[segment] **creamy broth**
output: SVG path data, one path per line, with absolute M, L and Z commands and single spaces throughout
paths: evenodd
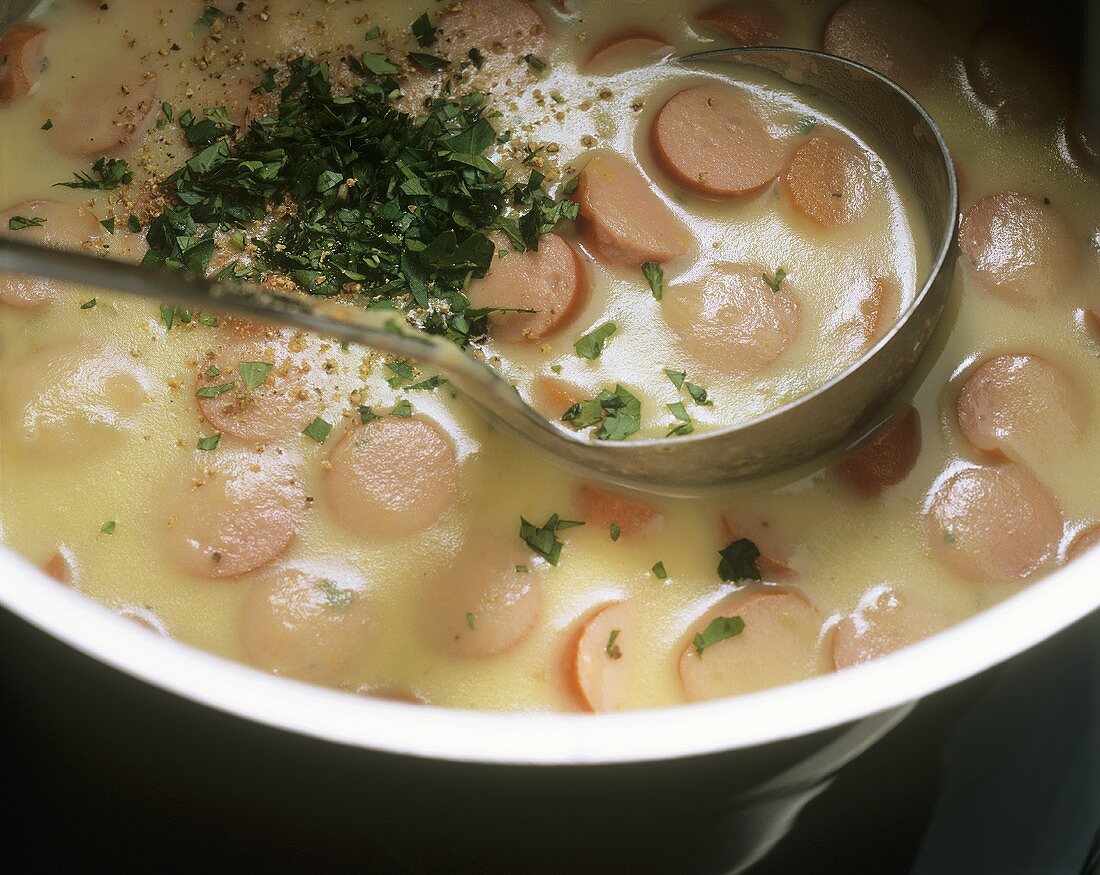
M 908 10 L 943 51 L 934 64 L 899 53 L 890 72 L 915 93 L 944 130 L 960 170 L 964 215 L 989 196 L 1018 191 L 1061 222 L 1057 263 L 1044 263 L 1026 289 L 1051 286 L 1033 301 L 991 286 L 981 271 L 980 237 L 960 259 L 948 314 L 905 417 L 876 459 L 835 464 L 787 485 L 764 484 L 697 499 L 644 498 L 644 507 L 612 504 L 520 443 L 495 431 L 444 386 L 429 392 L 390 388 L 386 359 L 354 346 L 202 325 L 198 320 L 166 330 L 157 306 L 90 289 L 47 289 L 54 302 L 31 308 L 0 304 L 0 502 L 5 543 L 104 605 L 186 643 L 267 669 L 366 694 L 404 697 L 444 706 L 509 710 L 654 707 L 762 688 L 856 663 L 945 628 L 1010 595 L 1072 554 L 1075 537 L 1100 522 L 1097 334 L 1088 311 L 1100 308 L 1100 187 L 1097 169 L 1071 147 L 1063 113 L 1005 120 L 972 89 L 964 60 L 978 25 Z M 488 89 L 513 137 L 505 154 L 535 153 L 551 184 L 570 178 L 599 150 L 636 160 L 662 204 L 691 232 L 692 252 L 664 263 L 665 297 L 658 303 L 638 267 L 611 264 L 583 240 L 579 222 L 556 229 L 578 254 L 589 296 L 565 327 L 538 342 L 490 343 L 484 351 L 548 417 L 621 382 L 642 400 L 641 436 L 661 436 L 676 421 L 664 405 L 681 400 L 698 428 L 738 421 L 801 394 L 858 358 L 866 342 L 837 342 L 854 287 L 870 276 L 895 282 L 894 316 L 911 298 L 928 264 L 931 243 L 915 218 L 911 191 L 870 135 L 820 100 L 744 72 L 736 86 L 790 149 L 818 133 L 850 138 L 874 157 L 875 195 L 865 216 L 845 228 L 821 231 L 792 215 L 778 180 L 739 198 L 709 198 L 673 182 L 654 154 L 649 131 L 671 95 L 718 74 L 678 70 L 665 55 L 735 44 L 699 17 L 712 3 L 518 4 L 545 25 L 536 46 L 548 69 L 491 58 L 472 83 Z M 127 230 L 127 215 L 155 208 L 144 182 L 172 173 L 191 153 L 175 120 L 157 127 L 163 101 L 177 113 L 213 105 L 244 106 L 264 67 L 301 53 L 365 51 L 364 32 L 376 24 L 386 35 L 378 49 L 398 58 L 412 47 L 407 28 L 422 10 L 397 2 L 247 3 L 229 19 L 197 24 L 203 3 L 71 2 L 40 11 L 49 63 L 29 95 L 0 106 L 0 207 L 5 219 L 36 214 L 26 201 L 56 201 L 38 234 L 65 226 L 86 249 L 117 258 L 140 259 L 145 240 Z M 674 328 L 684 289 L 713 275 L 718 261 L 785 269 L 799 308 L 799 332 L 780 358 L 747 375 L 717 365 Z M 427 447 L 436 502 L 356 517 L 341 509 L 367 499 L 338 485 L 362 404 L 383 415 L 405 398 L 422 429 L 399 438 L 401 447 Z M 287 347 L 290 364 L 308 362 L 309 403 L 297 411 L 293 397 L 257 401 L 290 410 L 279 436 L 223 433 L 215 450 L 196 449 L 197 442 L 241 422 L 220 423 L 216 397 L 202 418 L 195 394 L 218 356 L 244 345 L 240 361 L 262 361 Z M 109 192 L 52 188 L 102 155 L 63 152 L 57 136 L 119 105 L 86 105 L 88 71 L 121 70 L 134 65 L 139 100 L 156 84 L 149 118 L 125 117 L 136 141 L 118 151 L 138 176 L 133 185 Z M 848 3 L 842 12 L 794 1 L 771 4 L 756 24 L 785 44 L 852 52 L 851 30 L 879 15 L 880 3 Z M 210 522 L 193 509 L 211 500 L 263 548 L 242 565 L 191 549 L 188 539 Z M 554 513 L 587 525 L 559 530 L 561 560 L 552 568 L 517 536 L 520 516 L 539 526 Z M 740 537 L 759 547 L 762 584 L 723 582 L 718 551 Z M 590 70 L 592 52 L 624 33 L 660 38 L 645 56 Z M 737 615 L 745 630 L 697 653 L 691 641 L 715 619 Z M 618 328 L 594 362 L 573 354 L 578 337 L 609 320 Z M 960 431 L 959 398 L 979 409 L 1019 415 Z M 706 388 L 714 406 L 697 405 L 664 375 L 667 368 Z M 979 365 L 999 356 L 1034 357 L 1057 371 L 1022 360 L 972 384 Z M 984 487 L 975 523 L 947 499 Z M 299 433 L 316 416 L 335 426 L 322 445 Z M 424 7 L 443 30 L 435 51 L 450 52 L 442 4 Z M 406 104 L 430 85 L 426 74 L 408 82 Z M 232 474 L 226 506 L 207 497 Z M 1029 376 L 1023 402 L 1014 386 L 1021 367 Z M 1002 529 L 1019 550 L 997 550 Z M 96 222 L 115 217 L 114 235 Z

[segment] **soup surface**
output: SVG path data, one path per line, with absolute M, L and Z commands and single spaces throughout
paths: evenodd
M 765 484 L 692 499 L 625 496 L 570 474 L 483 422 L 447 384 L 409 362 L 294 332 L 18 276 L 0 276 L 0 508 L 4 541 L 58 579 L 154 631 L 266 670 L 363 694 L 466 708 L 609 711 L 729 696 L 853 666 L 937 632 L 1000 600 L 1099 541 L 1100 186 L 1096 144 L 1083 132 L 1056 60 L 1015 70 L 1011 23 L 940 3 L 563 3 L 487 0 L 425 5 L 361 0 L 222 4 L 75 1 L 47 6 L 0 39 L 0 234 L 127 260 L 148 260 L 388 310 L 489 359 L 550 419 L 602 441 L 684 434 L 749 418 L 804 393 L 857 360 L 892 324 L 927 275 L 931 247 L 909 184 L 871 132 L 819 97 L 749 70 L 678 64 L 671 56 L 740 44 L 821 47 L 883 70 L 914 92 L 945 131 L 961 178 L 960 253 L 950 308 L 928 364 L 887 430 L 855 453 L 793 483 Z

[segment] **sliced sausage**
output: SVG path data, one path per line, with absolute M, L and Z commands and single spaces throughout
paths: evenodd
M 421 531 L 436 522 L 458 500 L 461 472 L 453 442 L 437 424 L 423 418 L 386 416 L 352 428 L 339 440 L 330 453 L 324 483 L 327 506 L 345 528 L 365 538 L 376 540 L 399 539 Z
M 1071 561 L 1080 557 L 1100 546 L 1100 525 L 1094 525 L 1083 530 L 1076 535 L 1068 547 L 1066 553 L 1066 560 Z
M 889 428 L 837 464 L 836 472 L 847 482 L 863 495 L 870 497 L 878 494 L 884 489 L 902 482 L 913 469 L 921 449 L 921 436 L 919 415 L 914 407 L 910 407 Z
M 11 365 L 0 376 L 0 404 L 4 413 L 0 418 L 11 445 L 25 453 L 54 462 L 76 462 L 114 446 L 126 435 L 137 431 L 142 406 L 158 393 L 158 384 L 140 360 L 100 344 L 75 342 L 58 344 L 42 349 Z
M 800 680 L 821 673 L 826 667 L 820 639 L 823 618 L 805 598 L 795 592 L 764 587 L 751 587 L 723 599 L 691 625 L 688 642 L 679 659 L 679 673 L 686 697 L 691 701 L 700 701 L 742 694 Z M 740 633 L 707 647 L 700 653 L 693 642 L 695 635 L 704 632 L 715 618 L 740 616 L 745 626 Z
M 159 108 L 157 79 L 153 73 L 143 73 L 134 62 L 103 66 L 87 77 L 82 77 L 74 91 L 50 110 L 53 122 L 49 142 L 62 151 L 77 156 L 98 157 L 117 154 L 139 144 L 156 118 Z
M 639 32 L 630 32 L 614 36 L 600 44 L 591 55 L 584 66 L 585 71 L 600 74 L 611 73 L 644 66 L 654 62 L 670 53 L 673 48 L 668 41 L 655 34 Z
M 210 357 L 201 358 L 195 387 L 195 399 L 203 418 L 218 430 L 250 442 L 265 443 L 284 440 L 297 434 L 324 409 L 328 376 L 317 360 L 311 355 L 312 347 L 298 350 L 285 333 L 267 330 L 264 337 L 231 341 Z M 242 363 L 262 363 L 272 366 L 262 384 L 249 389 L 242 377 Z
M 1034 28 L 995 20 L 983 27 L 975 36 L 966 54 L 965 65 L 967 77 L 977 97 L 996 112 L 1002 120 L 1033 122 L 1049 119 L 1062 114 L 1067 109 L 1067 97 L 1074 90 L 1074 77 L 1064 59 L 1064 45 L 1052 50 Z
M 489 314 L 488 320 L 491 338 L 504 343 L 519 343 L 538 340 L 556 333 L 571 323 L 584 307 L 588 296 L 588 278 L 577 254 L 569 243 L 555 233 L 549 233 L 539 238 L 538 249 L 521 252 L 509 249 L 499 251 L 486 275 L 472 282 L 467 293 L 472 308 L 497 307 L 534 310 L 532 313 L 494 312 Z
M 978 450 L 993 453 L 1019 461 L 1026 460 L 1036 453 L 1048 453 L 1080 438 L 1083 419 L 1083 405 L 1075 384 L 1062 369 L 1035 355 L 1001 355 L 985 361 L 975 369 L 960 391 L 956 405 L 959 428 L 966 439 Z
M 663 263 L 673 260 L 687 253 L 691 245 L 689 232 L 653 191 L 646 180 L 632 163 L 622 157 L 609 152 L 595 152 L 580 171 L 575 197 L 580 209 L 580 218 L 586 243 L 605 260 L 619 266 L 639 266 L 648 261 Z
M 932 497 L 927 514 L 928 538 L 935 558 L 961 575 L 978 581 L 1006 582 L 1026 578 L 1046 564 L 1056 552 L 1063 532 L 1062 512 L 1048 489 L 1023 468 L 1007 465 L 967 468 L 951 476 L 941 484 Z
M 834 11 L 826 26 L 822 40 L 825 51 L 865 65 L 904 85 L 913 85 L 932 80 L 944 66 L 949 56 L 944 33 L 933 14 L 910 0 L 850 0 Z
M 840 304 L 835 317 L 828 322 L 830 334 L 854 352 L 862 352 L 879 340 L 896 322 L 901 310 L 902 294 L 897 280 L 891 277 L 876 276 L 866 273 L 857 278 Z
M 664 528 L 664 515 L 651 505 L 624 497 L 587 484 L 581 484 L 575 489 L 581 519 L 590 527 L 608 530 L 614 524 L 623 536 L 647 536 L 655 534 Z
M 69 203 L 44 200 L 31 200 L 13 205 L 0 212 L 0 236 L 59 249 L 78 249 L 98 239 L 104 232 L 97 218 L 89 211 Z M 70 285 L 24 274 L 0 274 L 0 303 L 17 308 L 31 308 L 43 306 L 56 299 L 60 293 L 68 293 L 74 291 Z M 11 231 L 9 222 L 16 217 L 45 220 L 43 224 Z
M 783 172 L 781 179 L 781 189 L 787 201 L 797 214 L 824 228 L 833 228 L 847 225 L 862 219 L 866 214 L 873 195 L 874 184 L 870 164 L 864 152 L 853 142 L 834 136 L 814 136 L 795 149 Z
M 538 375 L 532 382 L 530 404 L 550 421 L 559 421 L 564 413 L 573 405 L 590 396 L 574 384 L 548 375 Z
M 701 12 L 696 18 L 698 22 L 716 30 L 729 37 L 734 45 L 751 47 L 781 45 L 781 35 L 787 28 L 787 18 L 784 12 L 766 0 L 727 0 Z
M 785 279 L 776 291 L 764 280 L 764 267 L 739 264 L 720 264 L 710 268 L 702 279 L 673 284 L 665 295 L 664 312 L 671 325 L 681 336 L 684 349 L 696 358 L 724 372 L 742 374 L 757 372 L 779 359 L 795 339 L 799 324 L 799 306 Z
M 323 681 L 333 678 L 350 665 L 363 651 L 368 640 L 371 614 L 367 593 L 368 583 L 360 573 L 351 569 L 333 568 L 282 567 L 266 570 L 252 583 L 245 599 L 240 628 L 242 647 L 249 662 L 270 672 L 310 681 Z
M 1013 192 L 1007 192 L 982 198 L 967 211 L 960 226 L 960 246 L 969 268 L 984 288 L 1009 300 L 1035 304 L 1050 297 L 1061 284 L 1076 262 L 1077 256 L 1071 229 L 1048 201 Z
M 669 99 L 657 113 L 652 129 L 652 138 L 656 154 L 663 168 L 680 184 L 712 196 L 734 196 L 752 193 L 771 183 L 779 174 L 783 166 L 785 150 L 781 142 L 770 134 L 762 119 L 750 105 L 741 91 L 725 83 L 709 83 L 682 90 Z
M 199 459 L 170 484 L 166 499 L 166 525 L 163 533 L 167 554 L 184 571 L 201 577 L 218 578 L 234 577 L 265 566 L 285 551 L 299 530 L 307 505 L 306 496 L 295 467 L 274 451 L 261 453 L 221 447 L 215 453 L 198 452 Z
M 0 105 L 12 103 L 27 97 L 36 89 L 43 66 L 47 36 L 47 30 L 37 25 L 26 24 L 10 28 L 6 33 L 0 34 Z
M 451 60 L 465 59 L 470 48 L 476 48 L 486 56 L 486 62 L 492 64 L 498 55 L 500 61 L 514 62 L 528 54 L 541 55 L 547 49 L 547 33 L 545 23 L 532 4 L 523 0 L 464 0 L 448 7 L 438 18 L 436 24 L 439 30 L 436 49 Z
M 628 684 L 637 640 L 632 634 L 632 614 L 628 603 L 621 602 L 604 606 L 582 624 L 575 641 L 570 660 L 574 682 L 585 709 L 595 712 L 606 712 L 620 710 L 625 706 L 628 694 Z
M 481 658 L 497 655 L 516 646 L 532 629 L 540 613 L 542 600 L 541 576 L 546 566 L 541 560 L 535 560 L 518 539 L 502 543 L 501 539 L 478 538 L 466 545 L 452 563 L 438 574 L 426 596 L 436 618 L 430 630 L 442 648 L 462 657 Z
M 838 670 L 867 662 L 915 643 L 941 630 L 947 625 L 946 618 L 925 602 L 899 593 L 887 586 L 876 586 L 866 593 L 853 613 L 842 618 L 834 628 L 832 640 L 832 656 L 834 669 Z
M 57 550 L 47 561 L 43 566 L 43 571 L 57 582 L 69 587 L 78 586 L 77 565 L 75 557 L 71 550 L 64 545 L 59 545 Z

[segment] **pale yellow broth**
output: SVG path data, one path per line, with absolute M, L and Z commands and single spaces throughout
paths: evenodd
M 347 690 L 400 689 L 436 705 L 503 710 L 576 709 L 562 666 L 579 620 L 604 603 L 629 598 L 636 613 L 626 707 L 666 706 L 684 701 L 677 660 L 706 609 L 735 588 L 716 577 L 723 513 L 767 525 L 772 537 L 790 547 L 791 583 L 824 617 L 819 647 L 827 649 L 829 628 L 877 585 L 921 596 L 948 626 L 1009 595 L 1023 584 L 966 581 L 932 559 L 922 515 L 930 490 L 946 471 L 977 458 L 957 431 L 954 410 L 955 377 L 970 363 L 1000 352 L 1034 352 L 1065 368 L 1083 389 L 1091 415 L 1080 440 L 1056 458 L 1035 459 L 1032 470 L 1054 493 L 1066 517 L 1066 538 L 1100 518 L 1097 345 L 1080 312 L 1100 304 L 1100 267 L 1089 239 L 1100 232 L 1100 184 L 1066 152 L 1060 126 L 1004 127 L 981 112 L 959 65 L 917 94 L 944 129 L 964 174 L 968 198 L 1014 188 L 1050 197 L 1074 228 L 1083 254 L 1075 279 L 1054 298 L 1026 312 L 973 286 L 959 270 L 939 352 L 922 373 L 914 402 L 921 415 L 922 453 L 907 479 L 873 499 L 860 498 L 828 468 L 786 485 L 747 487 L 700 499 L 647 498 L 666 518 L 660 534 L 614 541 L 595 525 L 567 530 L 560 565 L 541 571 L 543 601 L 539 620 L 517 646 L 493 658 L 463 660 L 437 647 L 425 621 L 460 544 L 474 534 L 514 540 L 521 515 L 540 524 L 553 512 L 576 519 L 575 479 L 512 437 L 496 432 L 447 389 L 409 394 L 415 412 L 439 422 L 453 438 L 465 472 L 462 498 L 435 526 L 399 542 L 371 543 L 343 530 L 318 500 L 291 546 L 274 564 L 353 567 L 368 577 L 372 621 L 363 655 L 331 682 Z M 196 365 L 212 343 L 208 328 L 192 325 L 166 332 L 154 305 L 100 292 L 76 289 L 41 311 L 0 310 L 0 362 L 5 396 L 24 391 L 46 359 L 73 342 L 102 344 L 133 361 L 147 379 L 146 397 L 120 431 L 87 426 L 84 439 L 62 455 L 27 450 L 2 422 L 0 500 L 5 544 L 41 564 L 63 544 L 76 557 L 79 589 L 112 609 L 153 617 L 171 637 L 232 659 L 242 659 L 241 608 L 253 576 L 207 581 L 181 573 L 161 551 L 164 493 L 199 456 L 194 441 L 211 430 L 199 420 L 193 393 Z M 826 339 L 808 339 L 794 354 L 800 367 L 745 381 L 708 372 L 675 345 L 641 276 L 593 265 L 593 299 L 574 324 L 544 348 L 491 350 L 524 392 L 533 377 L 560 363 L 563 376 L 589 392 L 622 380 L 644 400 L 643 433 L 661 434 L 670 421 L 663 404 L 680 398 L 660 370 L 675 367 L 710 390 L 715 407 L 688 406 L 699 425 L 737 420 L 807 390 L 844 363 L 828 360 Z M 522 77 L 501 100 L 506 120 L 531 125 L 531 139 L 560 145 L 550 171 L 567 171 L 589 144 L 630 154 L 638 141 L 643 167 L 650 161 L 641 131 L 652 109 L 684 77 L 665 64 L 608 78 L 577 72 L 593 45 L 624 27 L 656 30 L 685 52 L 724 44 L 691 21 L 699 3 L 585 3 L 580 14 L 537 3 L 551 33 L 550 73 L 540 81 Z M 113 2 L 107 15 L 74 0 L 40 14 L 51 30 L 50 67 L 38 95 L 0 111 L 0 207 L 41 196 L 88 203 L 100 218 L 110 213 L 114 195 L 50 188 L 85 165 L 50 148 L 41 107 L 88 65 L 108 63 L 129 39 L 151 52 L 164 99 L 198 108 L 203 75 L 194 65 L 207 30 L 194 24 L 203 4 Z M 854 260 L 880 265 L 899 277 L 908 298 L 928 263 L 929 241 L 906 207 L 907 183 L 890 174 L 890 190 L 869 236 L 852 233 L 826 241 L 792 235 L 770 207 L 771 192 L 733 205 L 664 196 L 698 236 L 699 248 L 776 265 L 799 260 L 821 294 L 803 309 L 803 326 L 812 325 L 847 282 Z M 233 30 L 234 52 L 218 52 L 215 67 L 240 53 L 240 70 L 287 53 L 362 45 L 362 32 L 373 23 L 398 36 L 429 3 L 337 2 L 247 4 L 242 19 L 264 7 L 266 18 Z M 381 359 L 362 349 L 310 341 L 336 364 L 327 418 L 339 428 L 352 417 L 350 392 L 384 409 L 406 395 L 388 388 Z M 307 494 L 321 495 L 322 464 L 336 432 L 324 448 L 303 437 L 281 448 L 300 463 Z M 828 9 L 796 0 L 787 3 L 798 45 L 817 48 Z M 580 332 L 610 318 L 621 328 L 594 365 L 571 354 Z M 155 173 L 176 167 L 188 151 L 169 131 L 152 133 L 144 170 Z M 805 110 L 794 95 L 775 117 L 796 120 Z M 701 268 L 695 263 L 669 267 L 668 279 Z M 826 124 L 847 127 L 822 107 L 812 107 Z M 127 256 L 122 238 L 103 246 L 110 253 Z M 554 90 L 568 111 L 554 119 Z M 744 689 L 769 685 L 765 677 L 745 680 Z M 660 560 L 668 571 L 663 581 L 650 570 Z M 113 536 L 99 532 L 107 520 L 118 521 Z M 95 309 L 78 307 L 95 294 Z

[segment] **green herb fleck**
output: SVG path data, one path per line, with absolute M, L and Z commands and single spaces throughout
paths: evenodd
M 530 571 L 526 565 L 516 565 L 515 568 L 516 573 L 527 573 Z
M 370 72 L 379 75 L 390 75 L 398 73 L 398 69 L 389 59 L 384 53 L 367 53 L 362 56 L 362 63 Z
M 360 405 L 356 408 L 362 424 L 367 424 L 380 418 L 368 405 Z
M 796 126 L 796 132 L 799 134 L 804 134 L 808 133 L 815 128 L 818 122 L 816 118 L 812 116 L 802 116 L 799 120 Z
M 415 52 L 409 52 L 407 56 L 410 61 L 422 69 L 428 71 L 445 68 L 449 66 L 449 62 L 438 56 L 425 53 Z
M 707 390 L 691 382 L 685 382 L 684 386 L 686 388 L 696 404 L 702 406 L 713 406 L 713 402 L 708 400 L 708 395 Z
M 665 369 L 664 372 L 673 384 L 678 390 L 681 389 L 686 378 L 686 372 L 682 371 L 674 371 L 669 369 Z
M 42 227 L 47 221 L 45 217 L 26 217 L 17 215 L 9 218 L 8 227 L 10 231 L 18 231 L 34 227 Z
M 717 569 L 720 580 L 734 582 L 745 580 L 762 580 L 762 575 L 755 561 L 762 555 L 756 545 L 750 540 L 742 538 L 732 542 L 719 552 L 721 559 Z
M 215 20 L 226 18 L 226 14 L 216 7 L 211 5 L 207 5 L 198 19 L 196 23 L 207 26 L 211 26 Z
M 331 431 L 333 426 L 320 417 L 316 417 L 304 428 L 302 433 L 310 438 L 319 444 L 323 444 L 327 439 Z
M 127 221 L 127 225 L 129 232 L 136 233 L 140 231 L 142 227 L 140 220 L 135 214 L 129 214 Z
M 561 521 L 558 514 L 553 514 L 542 527 L 537 527 L 522 517 L 519 535 L 535 552 L 542 556 L 552 565 L 557 566 L 563 544 L 555 535 L 558 530 L 584 524 L 577 521 Z
M 651 569 L 653 573 L 658 579 L 663 580 L 667 578 L 667 573 L 663 563 L 663 561 L 658 561 Z
M 576 353 L 579 357 L 589 360 L 594 360 L 598 358 L 607 342 L 617 329 L 615 322 L 606 322 L 591 331 L 583 335 L 575 342 L 574 347 Z
M 412 416 L 412 409 L 410 401 L 407 399 L 402 399 L 394 405 L 389 415 L 406 418 Z
M 334 611 L 347 610 L 355 601 L 355 590 L 342 588 L 330 580 L 322 579 L 317 583 L 317 587 L 325 598 L 327 608 Z
M 676 418 L 677 422 L 671 425 L 666 437 L 686 435 L 692 433 L 694 429 L 693 422 L 690 416 L 687 412 L 682 402 L 674 402 L 666 405 L 668 409 L 673 415 Z
M 379 39 L 381 35 L 380 27 L 376 26 L 373 26 L 364 33 L 364 41 L 373 41 Z
M 654 297 L 658 301 L 662 300 L 663 292 L 664 275 L 662 266 L 659 263 L 650 261 L 642 264 L 642 271 L 644 276 L 648 283 Z
M 466 624 L 471 631 L 473 631 L 475 627 L 475 615 L 471 612 L 467 612 L 465 616 Z
M 765 271 L 761 276 L 774 293 L 779 293 L 780 286 L 788 274 L 781 266 L 776 271 L 774 277 L 770 277 Z
M 100 224 L 110 235 L 114 235 L 115 231 L 115 223 L 116 221 L 114 217 L 109 217 L 108 219 L 102 220 L 101 219 Z
M 273 368 L 271 364 L 260 361 L 251 361 L 247 362 L 241 361 L 239 365 L 239 373 L 243 384 L 246 391 L 252 391 L 264 383 Z
M 110 520 L 102 524 L 100 528 L 100 533 L 108 535 L 112 535 L 115 533 L 117 524 L 115 520 Z
M 436 28 L 432 25 L 427 13 L 424 13 L 412 23 L 411 30 L 418 44 L 422 48 L 426 48 L 432 45 L 436 42 Z
M 166 330 L 170 330 L 175 323 L 187 324 L 192 321 L 192 315 L 190 311 L 186 309 L 163 304 L 159 308 L 162 322 L 166 325 Z
M 640 400 L 620 385 L 616 385 L 614 392 L 603 390 L 596 398 L 580 402 L 570 407 L 560 419 L 575 429 L 580 430 L 599 424 L 599 428 L 596 432 L 596 438 L 600 440 L 622 440 L 639 430 L 641 418 Z
M 484 63 L 484 55 L 476 48 L 471 48 L 468 53 L 468 57 L 475 68 L 480 70 Z
M 115 190 L 121 185 L 127 185 L 133 181 L 134 176 L 133 172 L 129 170 L 127 161 L 123 159 L 98 158 L 91 166 L 91 173 L 74 172 L 74 182 L 56 182 L 55 186 L 67 187 L 75 189 L 108 190 Z
M 199 388 L 196 392 L 196 397 L 207 398 L 212 398 L 233 390 L 236 384 L 231 382 L 210 386 L 206 386 Z
M 621 529 L 619 525 L 615 523 L 610 523 L 610 538 L 614 542 L 620 539 L 621 533 Z
M 80 305 L 80 309 L 85 310 L 94 308 L 97 304 L 97 300 L 95 297 L 84 302 Z
M 48 118 L 44 124 L 40 128 L 40 130 L 47 131 L 53 128 L 53 124 L 52 119 Z
M 622 655 L 621 649 L 616 642 L 621 630 L 617 629 L 611 630 L 605 651 L 609 658 L 614 659 L 619 659 Z
M 398 358 L 385 364 L 386 369 L 390 371 L 392 376 L 386 379 L 388 384 L 391 388 L 396 388 L 415 379 L 416 375 L 416 371 L 412 364 L 405 358 Z
M 219 445 L 221 434 L 216 432 L 215 434 L 208 436 L 200 437 L 197 442 L 197 449 L 205 451 L 212 451 Z
M 534 72 L 541 73 L 547 69 L 547 63 L 536 55 L 532 54 L 525 54 L 524 59 Z
M 710 622 L 703 632 L 696 634 L 693 639 L 693 644 L 699 657 L 703 655 L 705 649 L 724 640 L 737 636 L 745 629 L 745 623 L 739 615 L 730 617 L 717 617 Z

